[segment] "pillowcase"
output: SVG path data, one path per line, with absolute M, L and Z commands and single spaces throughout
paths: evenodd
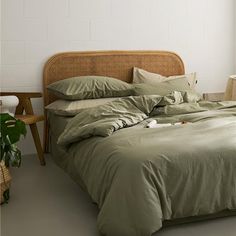
M 148 84 L 144 83 L 137 84 L 133 84 L 134 88 L 134 94 L 137 95 L 148 95 L 157 94 L 163 96 L 164 96 L 174 91 L 184 91 L 191 90 L 188 84 L 188 82 L 186 78 L 177 78 L 173 80 L 166 80 L 165 82 L 159 83 Z
M 81 76 L 77 77 L 74 77 L 58 81 L 47 86 L 47 89 L 55 94 L 60 98 L 67 100 L 78 100 L 96 98 L 118 97 L 122 97 L 132 95 L 132 85 L 129 84 L 120 80 L 108 77 L 98 76 Z
M 117 98 L 104 98 L 96 99 L 78 100 L 74 101 L 64 100 L 57 100 L 45 107 L 48 110 L 52 112 L 57 115 L 64 116 L 73 116 L 77 114 L 84 109 L 94 107 L 105 104 L 114 100 L 118 99 L 120 97 L 115 97 Z
M 181 78 L 186 78 L 188 82 L 190 88 L 194 89 L 196 86 L 197 82 L 196 73 L 194 73 L 183 75 L 166 77 L 159 74 L 149 72 L 142 69 L 140 69 L 136 67 L 134 67 L 133 70 L 133 83 L 139 83 L 154 84 L 176 79 Z
M 181 92 L 182 96 L 183 96 L 184 102 L 193 103 L 197 102 L 201 100 L 201 95 L 194 91 L 195 90 L 190 89 L 187 80 L 184 78 L 178 78 L 178 79 L 166 81 L 161 83 L 158 83 L 158 86 L 153 85 L 149 84 L 134 84 L 134 95 L 138 96 L 141 95 L 156 95 L 165 96 L 175 91 L 177 91 Z

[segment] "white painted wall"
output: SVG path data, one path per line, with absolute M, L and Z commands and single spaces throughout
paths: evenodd
M 199 91 L 215 92 L 224 90 L 228 75 L 234 73 L 234 50 L 235 42 L 234 33 L 236 25 L 234 21 L 235 9 L 234 0 L 1 0 L 2 30 L 1 41 L 2 71 L 1 78 L 3 82 L 1 86 L 3 90 L 22 91 L 42 91 L 42 73 L 43 65 L 49 56 L 58 52 L 70 50 L 148 49 L 155 49 L 172 50 L 181 55 L 185 62 L 187 72 L 197 71 L 199 78 Z M 27 154 L 34 151 L 30 134 L 23 144 L 23 149 Z M 38 112 L 42 112 L 42 102 L 36 101 L 35 108 Z

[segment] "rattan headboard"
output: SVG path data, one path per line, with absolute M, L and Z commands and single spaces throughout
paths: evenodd
M 90 52 L 66 52 L 57 54 L 51 57 L 45 64 L 43 78 L 44 102 L 45 107 L 47 105 L 56 99 L 54 96 L 47 91 L 46 86 L 59 80 L 71 77 L 85 75 L 94 75 L 109 76 L 131 83 L 132 81 L 132 73 L 133 67 L 138 67 L 148 71 L 161 74 L 167 76 L 185 74 L 184 65 L 182 60 L 179 56 L 172 52 L 162 51 L 94 51 Z M 45 133 L 46 137 L 48 131 L 47 122 L 45 122 Z M 47 138 L 44 139 L 47 147 Z

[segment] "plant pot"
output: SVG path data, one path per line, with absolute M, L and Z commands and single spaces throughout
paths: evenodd
M 11 182 L 11 178 L 9 170 L 5 165 L 5 164 L 2 160 L 0 163 L 0 191 L 1 189 L 0 196 L 0 202 L 1 204 L 6 203 L 9 199 L 9 191 Z

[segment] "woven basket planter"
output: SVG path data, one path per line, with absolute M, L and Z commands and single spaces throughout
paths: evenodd
M 11 178 L 9 170 L 5 165 L 4 162 L 0 162 L 0 186 L 1 190 L 0 195 L 0 202 L 1 204 L 5 202 L 7 202 L 7 201 L 9 197 L 9 187 L 10 189 Z

